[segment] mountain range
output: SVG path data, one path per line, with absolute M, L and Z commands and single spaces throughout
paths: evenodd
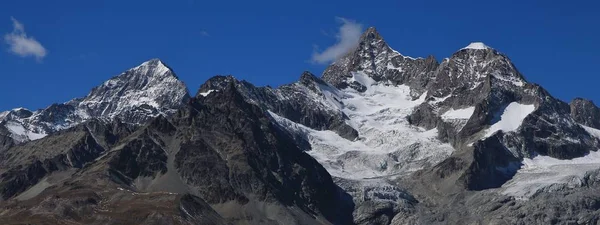
M 152 59 L 117 76 L 92 89 L 87 96 L 34 111 L 20 108 L 0 113 L 0 223 L 5 224 L 414 224 L 594 224 L 600 222 L 600 109 L 591 101 L 579 97 L 568 103 L 555 98 L 544 88 L 527 80 L 506 55 L 480 42 L 472 43 L 440 61 L 433 57 L 415 58 L 403 55 L 390 47 L 374 27 L 363 33 L 357 46 L 327 67 L 320 77 L 304 71 L 298 81 L 275 88 L 257 86 L 231 76 L 215 76 L 206 81 L 193 97 L 171 69 L 159 59 Z

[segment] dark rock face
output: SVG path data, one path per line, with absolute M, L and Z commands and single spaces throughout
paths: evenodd
M 192 195 L 186 194 L 179 199 L 179 206 L 180 212 L 185 218 L 186 222 L 193 224 L 221 225 L 229 224 L 205 202 L 202 199 Z
M 117 155 L 112 156 L 109 165 L 115 170 L 131 179 L 135 179 L 141 176 L 154 176 L 157 172 L 165 173 L 167 169 L 166 166 L 167 156 L 162 148 L 147 136 L 133 140 L 124 145 Z
M 237 83 L 231 81 L 223 88 L 205 97 L 197 97 L 193 106 L 173 121 L 180 126 L 187 125 L 193 127 L 176 156 L 176 164 L 184 180 L 199 191 L 202 197 L 210 203 L 218 203 L 230 200 L 237 200 L 243 203 L 251 199 L 269 202 L 279 202 L 285 205 L 294 205 L 309 213 L 319 213 L 330 219 L 334 219 L 337 189 L 327 171 L 316 161 L 300 149 L 291 135 L 277 126 L 258 105 L 249 103 Z M 198 162 L 203 165 L 198 168 Z
M 0 153 L 0 171 L 4 171 L 0 177 L 0 191 L 4 200 L 8 199 L 24 191 L 39 182 L 42 178 L 51 173 L 57 171 L 63 171 L 72 168 L 83 168 L 85 164 L 93 161 L 109 148 L 120 135 L 125 135 L 129 132 L 124 131 L 111 133 L 113 126 L 104 124 L 96 120 L 91 121 L 77 126 L 67 130 L 59 132 L 43 139 L 15 146 Z
M 502 140 L 503 136 L 498 135 L 494 138 L 488 139 L 475 145 L 471 164 L 466 164 L 469 166 L 460 179 L 469 190 L 483 190 L 491 188 L 497 188 L 501 186 L 513 176 L 521 166 L 521 160 L 510 153 L 512 152 L 502 144 Z
M 241 94 L 247 101 L 255 103 L 262 107 L 285 117 L 293 121 L 318 130 L 333 130 L 341 136 L 351 140 L 355 139 L 358 135 L 357 131 L 345 123 L 346 117 L 336 106 L 337 102 L 331 91 L 336 91 L 330 85 L 308 72 L 304 72 L 298 82 L 288 85 L 284 85 L 276 89 L 268 87 L 257 87 L 245 81 L 239 81 L 231 76 L 217 76 L 210 79 L 202 86 L 196 96 L 201 98 L 218 92 L 223 91 L 229 84 L 234 84 Z
M 580 98 L 576 98 L 570 103 L 571 115 L 575 121 L 586 126 L 598 129 L 600 129 L 600 109 L 591 101 Z
M 189 143 L 183 144 L 176 156 L 175 163 L 181 174 L 181 178 L 191 185 L 196 186 L 197 191 L 204 199 L 210 203 L 218 203 L 236 200 L 243 202 L 249 200 L 241 194 L 237 192 L 231 185 L 229 174 L 230 172 L 226 161 L 219 155 L 218 151 L 212 149 L 202 141 L 199 140 L 194 143 Z
M 14 140 L 12 139 L 10 131 L 4 126 L 0 126 L 0 152 L 1 152 L 11 147 L 16 144 Z

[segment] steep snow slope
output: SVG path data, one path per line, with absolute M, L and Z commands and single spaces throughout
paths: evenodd
M 529 105 L 521 104 L 516 102 L 512 102 L 503 110 L 501 115 L 497 115 L 497 121 L 490 128 L 486 130 L 486 134 L 485 137 L 489 137 L 498 131 L 511 132 L 517 130 L 525 118 L 536 109 L 534 105 Z
M 451 109 L 446 112 L 441 116 L 444 121 L 448 121 L 452 120 L 459 119 L 465 120 L 470 118 L 472 115 L 475 109 L 475 107 L 466 107 L 468 108 L 458 109 L 457 110 Z

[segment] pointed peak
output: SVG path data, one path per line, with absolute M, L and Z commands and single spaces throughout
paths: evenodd
M 366 29 L 365 33 L 379 34 L 376 28 L 374 27 L 370 27 Z
M 467 46 L 461 49 L 462 50 L 468 49 L 477 50 L 483 50 L 494 49 L 481 42 L 472 42 Z
M 161 60 L 157 58 L 154 58 L 144 62 L 135 68 L 145 67 L 158 68 L 166 68 L 170 70 L 170 68 Z
M 116 77 L 128 74 L 132 74 L 129 72 L 132 72 L 138 76 L 155 77 L 167 77 L 171 76 L 178 80 L 179 78 L 175 75 L 174 71 L 161 60 L 157 58 L 153 58 L 140 64 L 140 65 L 130 69 L 125 73 L 124 73 Z
M 314 80 L 312 79 L 316 78 L 316 76 L 310 72 L 308 71 L 304 71 L 301 75 L 300 80 L 304 80 L 307 79 Z
M 579 97 L 577 97 L 573 99 L 570 104 L 586 104 L 593 105 L 591 106 L 597 107 L 593 101 L 591 100 Z
M 202 84 L 197 92 L 196 97 L 201 96 L 205 97 L 209 94 L 215 91 L 219 91 L 224 90 L 229 86 L 237 84 L 241 82 L 234 77 L 235 76 L 229 75 L 217 75 L 210 78 L 203 84 Z
M 321 79 L 316 76 L 310 72 L 308 71 L 304 71 L 301 76 L 299 81 L 300 83 L 306 85 L 310 85 L 311 83 L 315 83 L 324 84 L 326 83 Z
M 158 58 L 153 58 L 149 60 L 144 63 L 154 63 L 152 64 L 163 63 L 161 62 L 163 61 Z
M 5 117 L 10 115 L 11 116 L 17 118 L 26 118 L 32 116 L 33 112 L 28 109 L 20 107 L 19 108 L 15 108 L 11 110 L 3 112 L 0 112 L 0 120 Z
M 360 41 L 362 42 L 366 41 L 379 40 L 383 40 L 383 39 L 375 27 L 369 27 L 361 36 Z

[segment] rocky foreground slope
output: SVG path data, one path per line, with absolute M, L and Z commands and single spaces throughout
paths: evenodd
M 482 43 L 473 43 L 439 62 L 434 57 L 412 58 L 393 50 L 374 28 L 368 28 L 356 48 L 329 66 L 320 78 L 305 71 L 297 82 L 276 88 L 258 87 L 230 76 L 217 76 L 210 79 L 192 97 L 170 69 L 159 60 L 151 60 L 107 81 L 84 97 L 36 111 L 17 109 L 0 113 L 0 224 L 67 224 L 591 224 L 599 221 L 600 109 L 590 101 L 579 98 L 568 104 L 553 97 L 540 86 L 527 81 L 506 55 Z

